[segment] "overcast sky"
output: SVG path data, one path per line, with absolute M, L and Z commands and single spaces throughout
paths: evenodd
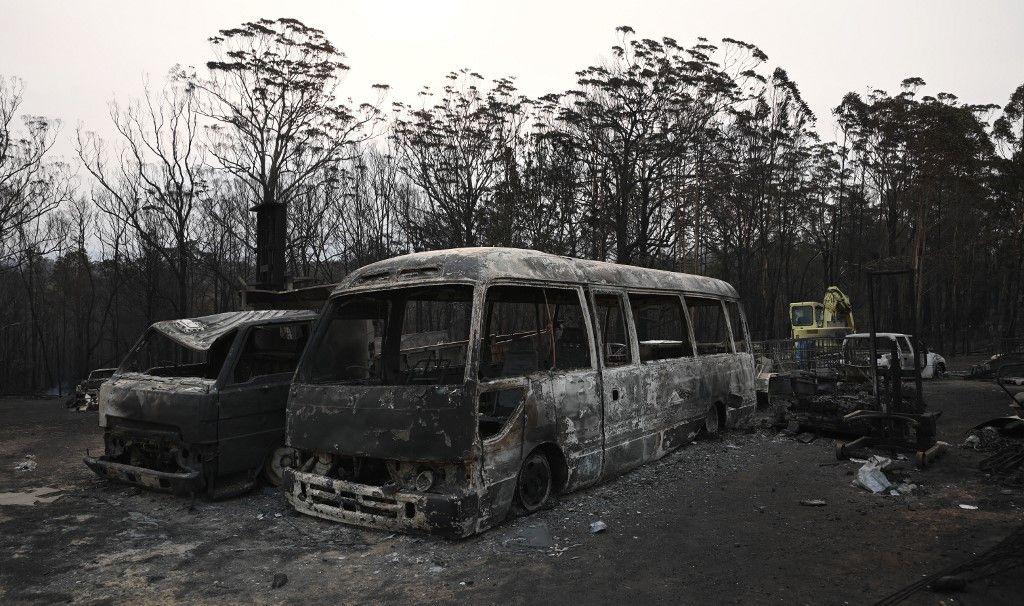
M 1013 90 L 1024 81 L 1024 4 L 1021 0 L 923 1 L 754 0 L 564 1 L 558 0 L 501 2 L 447 0 L 354 2 L 350 1 L 114 1 L 0 0 L 0 75 L 22 77 L 26 85 L 24 112 L 62 119 L 65 140 L 81 121 L 88 129 L 110 134 L 107 103 L 112 99 L 127 100 L 139 94 L 144 74 L 157 81 L 176 63 L 201 66 L 211 55 L 206 39 L 218 30 L 261 17 L 293 17 L 320 29 L 346 54 L 351 68 L 343 92 L 357 101 L 373 100 L 369 85 L 380 82 L 392 85 L 391 99 L 412 100 L 422 84 L 436 84 L 447 71 L 467 66 L 490 78 L 512 75 L 527 96 L 562 91 L 574 85 L 574 72 L 599 60 L 616 41 L 615 26 L 630 25 L 643 37 L 673 37 L 683 45 L 702 35 L 715 42 L 726 36 L 758 44 L 769 57 L 769 65 L 785 67 L 821 120 L 823 135 L 830 134 L 829 113 L 845 92 L 881 88 L 895 92 L 902 78 L 918 75 L 927 81 L 926 93 L 952 92 L 966 102 L 1005 104 Z

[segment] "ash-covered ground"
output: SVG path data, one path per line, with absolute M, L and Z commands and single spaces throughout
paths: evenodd
M 87 449 L 102 449 L 95 414 L 68 411 L 56 400 L 0 399 L 0 603 L 246 602 L 267 603 L 487 603 L 870 604 L 927 575 L 969 559 L 992 546 L 1024 524 L 1024 489 L 988 478 L 976 468 L 985 453 L 957 447 L 973 424 L 1008 413 L 1008 398 L 992 384 L 948 379 L 925 384 L 929 408 L 942 411 L 938 438 L 954 445 L 933 467 L 919 472 L 909 461 L 897 461 L 886 472 L 891 481 L 915 484 L 918 488 L 901 496 L 875 495 L 850 484 L 859 463 L 835 461 L 833 438 L 821 437 L 808 445 L 768 428 L 723 433 L 718 439 L 695 442 L 663 459 L 603 485 L 561 497 L 549 510 L 510 521 L 479 536 L 457 542 L 352 528 L 295 514 L 276 491 L 268 488 L 224 502 L 185 499 L 112 484 L 97 478 L 80 462 Z M 924 590 L 912 594 L 906 604 L 1016 604 L 1024 584 L 1024 569 L 971 582 L 963 592 L 947 596 Z M 608 525 L 602 533 L 590 532 L 595 520 Z M 826 503 L 817 507 L 800 504 L 815 499 Z

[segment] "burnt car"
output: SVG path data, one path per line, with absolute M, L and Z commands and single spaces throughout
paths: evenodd
M 99 392 L 99 425 L 104 428 L 104 455 L 84 458 L 84 463 L 101 477 L 177 494 L 205 493 L 213 499 L 236 495 L 253 488 L 260 474 L 274 486 L 280 483 L 282 464 L 288 464 L 284 445 L 285 403 L 294 370 L 308 338 L 314 312 L 267 310 L 224 313 L 201 317 L 153 323 Z
M 91 371 L 87 377 L 76 386 L 75 394 L 67 400 L 67 407 L 83 411 L 92 411 L 98 409 L 98 395 L 100 387 L 104 381 L 110 378 L 117 369 L 115 368 L 102 368 Z

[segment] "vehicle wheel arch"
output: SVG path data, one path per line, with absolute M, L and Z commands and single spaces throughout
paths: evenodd
M 726 428 L 727 426 L 728 415 L 727 414 L 726 404 L 721 401 L 717 401 L 713 404 L 715 408 L 718 415 L 719 421 L 719 426 L 720 430 Z
M 721 401 L 714 401 L 706 408 L 700 428 L 699 432 L 706 437 L 716 435 L 726 427 L 727 416 L 725 404 Z M 713 409 L 717 422 L 717 427 L 710 428 L 708 420 Z
M 543 442 L 532 447 L 523 458 L 524 461 L 534 454 L 539 453 L 543 454 L 547 459 L 552 473 L 552 494 L 556 495 L 561 493 L 567 487 L 569 476 L 569 471 L 567 459 L 562 449 L 555 442 Z

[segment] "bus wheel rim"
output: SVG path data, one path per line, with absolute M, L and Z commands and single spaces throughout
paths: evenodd
M 520 497 L 524 506 L 528 509 L 533 510 L 540 507 L 546 500 L 550 492 L 551 478 L 550 469 L 535 456 L 526 461 L 521 472 L 519 484 Z

